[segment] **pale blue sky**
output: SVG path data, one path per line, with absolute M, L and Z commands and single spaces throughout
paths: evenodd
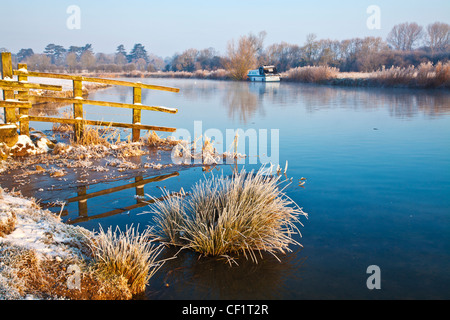
M 0 0 L 1 15 L 0 24 L 1 35 L 0 45 L 15 53 L 22 48 L 31 48 L 36 52 L 41 52 L 48 43 L 60 44 L 67 48 L 71 45 L 92 44 L 95 52 L 113 53 L 119 44 L 124 44 L 128 51 L 136 43 L 142 43 L 149 52 L 165 57 L 189 48 L 203 49 L 212 46 L 221 53 L 225 53 L 227 42 L 250 32 L 257 33 L 263 30 L 267 32 L 265 46 L 283 41 L 302 45 L 308 33 L 316 33 L 319 39 L 328 38 L 341 40 L 354 37 L 375 36 L 385 37 L 394 25 L 403 22 L 416 22 L 423 26 L 436 21 L 450 23 L 450 0 L 409 1 L 405 0 L 325 0 L 319 1 L 269 0 L 229 0 L 225 1 L 211 0 L 172 0 L 150 1 L 138 0 L 118 1 L 68 0 L 38 1 L 34 0 L 10 1 Z M 381 10 L 381 30 L 369 30 L 365 24 L 369 14 L 365 11 L 369 5 L 378 5 Z M 70 15 L 65 12 L 70 5 L 78 5 L 81 10 L 81 30 L 69 30 L 66 26 L 66 21 Z

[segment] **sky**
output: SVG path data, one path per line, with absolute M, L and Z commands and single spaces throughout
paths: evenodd
M 314 1 L 292 0 L 229 0 L 225 1 L 213 0 L 148 0 L 106 1 L 84 0 L 28 0 L 14 1 L 0 0 L 1 15 L 0 20 L 0 47 L 16 53 L 22 48 L 32 48 L 35 53 L 41 53 L 47 44 L 52 43 L 68 47 L 72 45 L 81 46 L 91 43 L 95 52 L 114 53 L 118 45 L 123 44 L 128 52 L 137 43 L 143 44 L 149 53 L 155 54 L 164 58 L 191 48 L 201 49 L 213 47 L 221 54 L 225 54 L 228 41 L 250 33 L 266 32 L 265 46 L 283 41 L 294 44 L 303 45 L 308 34 L 315 33 L 318 39 L 333 39 L 340 40 L 358 37 L 373 36 L 385 38 L 394 25 L 405 22 L 416 22 L 424 27 L 429 24 L 438 21 L 450 24 L 450 0 L 417 1 L 413 0 L 318 0 Z M 379 8 L 379 27 L 369 29 L 366 22 L 375 13 L 366 11 L 372 4 Z M 69 6 L 77 6 L 79 10 L 79 19 L 73 20 L 73 11 L 68 11 Z M 74 23 L 77 28 L 68 28 L 67 21 Z

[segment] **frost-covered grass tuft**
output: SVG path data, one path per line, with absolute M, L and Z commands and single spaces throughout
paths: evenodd
M 208 179 L 198 181 L 192 189 L 189 195 L 184 194 L 171 196 L 166 192 L 167 200 L 157 202 L 151 206 L 151 212 L 155 214 L 156 232 L 160 239 L 170 244 L 194 250 L 206 256 L 217 256 L 226 257 L 230 262 L 235 260 L 235 256 L 241 254 L 255 262 L 258 260 L 257 253 L 268 252 L 274 255 L 290 251 L 289 245 L 301 245 L 292 237 L 296 234 L 300 234 L 297 224 L 301 224 L 299 218 L 307 215 L 286 195 L 280 187 L 280 177 L 266 174 L 261 169 L 256 173 L 242 171 L 229 177 L 212 175 Z
M 140 293 L 145 290 L 145 287 L 149 280 L 163 263 L 156 260 L 163 248 L 162 244 L 156 245 L 151 238 L 151 229 L 147 228 L 141 234 L 133 227 L 127 227 L 124 232 L 117 228 L 114 233 L 111 227 L 106 232 L 101 228 L 94 241 L 89 244 L 91 248 L 95 262 L 93 264 L 96 273 L 106 277 L 110 275 L 122 277 L 126 280 L 132 294 Z

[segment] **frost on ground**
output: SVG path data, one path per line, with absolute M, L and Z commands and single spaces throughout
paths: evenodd
M 85 243 L 89 236 L 89 231 L 62 223 L 60 219 L 49 211 L 41 210 L 34 201 L 11 194 L 5 193 L 0 187 L 0 299 L 22 299 L 34 296 L 38 298 L 54 298 L 49 292 L 40 297 L 37 286 L 42 286 L 41 280 L 49 281 L 44 277 L 38 278 L 47 274 L 43 271 L 50 265 L 63 265 L 70 262 L 81 261 L 86 258 L 87 247 Z
M 131 227 L 125 232 L 101 231 L 95 234 L 81 227 L 64 224 L 58 217 L 49 211 L 40 209 L 34 200 L 26 199 L 16 194 L 5 193 L 0 187 L 0 300 L 39 299 L 89 299 L 93 300 L 108 299 L 131 299 L 133 295 L 143 292 L 150 278 L 164 262 L 155 260 L 162 250 L 162 245 L 153 245 L 148 228 L 141 234 Z
M 98 172 L 107 171 L 111 168 L 115 168 L 120 172 L 139 169 L 152 169 L 159 170 L 175 164 L 182 165 L 200 164 L 209 166 L 222 164 L 245 156 L 239 153 L 228 151 L 222 153 L 218 152 L 209 138 L 205 137 L 203 143 L 199 145 L 196 140 L 192 142 L 181 140 L 174 140 L 173 137 L 161 138 L 153 131 L 137 142 L 120 141 L 120 136 L 115 142 L 110 142 L 101 137 L 95 139 L 96 143 L 82 144 L 73 143 L 68 144 L 50 139 L 43 134 L 38 134 L 33 139 L 21 134 L 16 144 L 10 147 L 0 142 L 0 173 L 16 169 L 21 169 L 29 173 L 39 165 L 52 165 L 58 167 L 59 171 L 64 168 L 84 168 Z M 150 154 L 154 154 L 155 149 L 164 152 L 169 152 L 171 163 L 155 163 L 154 158 L 147 157 L 148 163 L 137 163 L 130 161 L 130 157 L 136 157 Z M 102 165 L 92 162 L 101 159 Z

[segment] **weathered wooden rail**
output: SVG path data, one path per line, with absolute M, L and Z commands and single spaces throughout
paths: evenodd
M 19 123 L 19 133 L 29 135 L 29 121 L 38 121 L 70 124 L 74 126 L 75 140 L 83 136 L 85 125 L 120 127 L 132 129 L 132 141 L 138 141 L 140 137 L 140 130 L 148 130 L 172 132 L 177 128 L 141 124 L 141 110 L 147 110 L 176 114 L 178 109 L 159 106 L 147 106 L 141 104 L 141 97 L 142 89 L 159 90 L 171 92 L 180 92 L 177 88 L 111 79 L 97 78 L 75 75 L 27 71 L 27 64 L 18 64 L 17 70 L 13 70 L 12 66 L 11 53 L 4 52 L 1 56 L 2 60 L 2 80 L 0 80 L 0 87 L 3 91 L 3 100 L 0 100 L 0 107 L 4 108 L 4 115 L 5 125 L 9 125 Z M 90 100 L 83 98 L 82 82 L 90 82 L 131 87 L 133 88 L 133 103 L 122 103 Z M 131 123 L 123 123 L 84 119 L 83 105 L 89 105 L 115 107 L 132 109 Z M 35 89 L 62 91 L 62 86 L 34 83 L 28 83 L 28 77 L 40 77 L 67 80 L 71 80 L 73 84 L 73 98 L 54 97 L 30 95 L 28 90 Z M 36 116 L 28 115 L 32 105 L 39 102 L 53 102 L 73 104 L 73 118 L 63 118 Z M 17 76 L 17 81 L 13 80 L 13 76 Z

